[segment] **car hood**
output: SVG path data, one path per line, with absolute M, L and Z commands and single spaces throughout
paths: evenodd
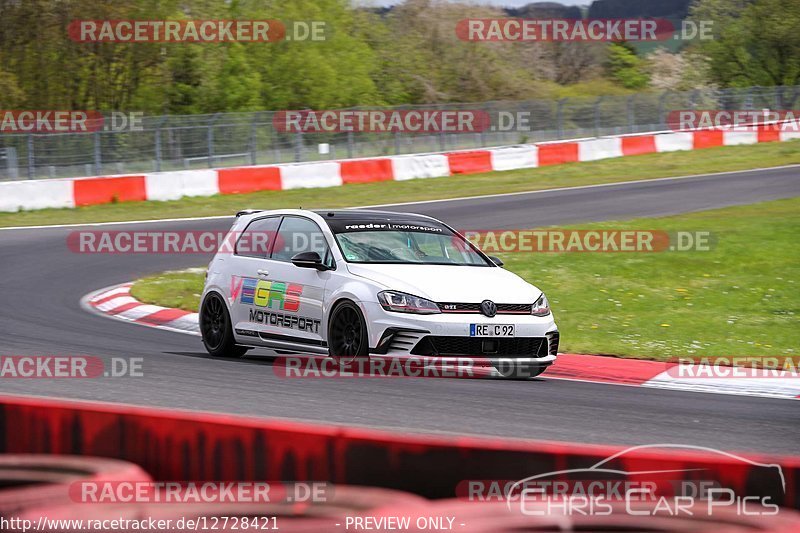
M 515 274 L 501 268 L 441 265 L 399 264 L 358 264 L 348 263 L 347 268 L 352 274 L 368 279 L 389 289 L 408 293 L 438 302 L 475 303 L 488 299 L 497 303 L 532 304 L 541 295 L 541 291 Z

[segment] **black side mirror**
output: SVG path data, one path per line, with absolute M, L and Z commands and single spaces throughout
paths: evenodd
M 503 261 L 499 258 L 495 256 L 488 256 L 489 258 L 496 266 L 501 267 L 504 265 Z
M 291 258 L 291 261 L 295 266 L 303 268 L 313 268 L 322 271 L 327 270 L 330 268 L 322 263 L 322 259 L 318 253 L 313 251 L 309 251 L 307 252 L 302 252 L 295 255 Z

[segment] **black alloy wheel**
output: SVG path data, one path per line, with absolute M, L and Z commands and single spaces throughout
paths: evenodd
M 359 359 L 368 357 L 369 349 L 369 344 L 366 324 L 360 311 L 356 305 L 348 300 L 339 304 L 334 310 L 330 321 L 328 338 L 330 356 L 343 365 L 351 363 Z
M 248 351 L 247 347 L 236 345 L 233 334 L 230 318 L 225 303 L 220 295 L 211 292 L 206 298 L 201 309 L 199 322 L 203 342 L 210 355 L 217 357 L 240 357 Z

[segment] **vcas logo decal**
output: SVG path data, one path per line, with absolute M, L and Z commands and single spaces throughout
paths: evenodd
M 255 306 L 295 312 L 299 310 L 301 296 L 303 289 L 303 285 L 274 281 L 261 280 L 253 278 L 241 278 L 241 282 L 237 284 L 232 280 L 232 286 L 236 286 L 236 290 L 231 292 L 234 300 L 240 288 L 241 292 L 241 303 Z

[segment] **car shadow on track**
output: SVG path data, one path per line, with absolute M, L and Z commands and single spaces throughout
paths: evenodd
M 163 354 L 175 355 L 202 359 L 213 360 L 225 363 L 240 363 L 261 365 L 268 366 L 272 366 L 274 362 L 275 358 L 274 356 L 262 355 L 254 357 L 250 356 L 226 358 L 222 357 L 214 357 L 205 352 L 167 351 Z
M 204 359 L 211 359 L 225 363 L 249 364 L 270 367 L 277 377 L 290 378 L 324 379 L 329 378 L 411 378 L 424 379 L 434 378 L 457 379 L 479 379 L 547 382 L 541 378 L 510 378 L 501 376 L 491 367 L 471 364 L 463 365 L 442 362 L 434 359 L 422 359 L 408 360 L 388 358 L 370 358 L 343 365 L 330 357 L 313 354 L 297 354 L 289 355 L 254 353 L 237 358 L 215 358 L 204 352 L 185 352 L 171 351 L 163 353 L 174 355 Z

